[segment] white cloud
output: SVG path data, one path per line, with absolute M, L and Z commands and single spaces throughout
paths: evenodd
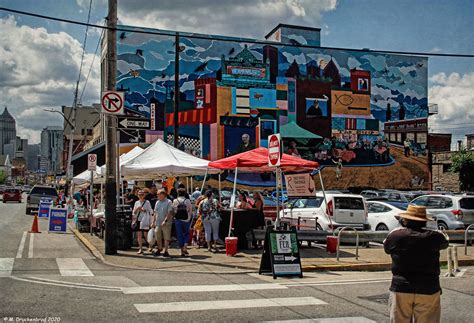
M 429 89 L 429 102 L 438 104 L 438 108 L 439 114 L 434 116 L 430 117 L 430 130 L 434 132 L 453 133 L 453 143 L 457 140 L 462 140 L 466 133 L 474 133 L 474 109 L 473 105 L 474 99 L 474 72 L 463 74 L 453 73 L 447 75 L 444 73 L 439 73 L 429 78 L 433 85 Z
M 8 107 L 17 122 L 17 131 L 20 136 L 29 139 L 30 143 L 39 143 L 41 129 L 47 126 L 62 125 L 61 117 L 57 114 L 51 114 L 43 110 L 52 108 L 59 109 L 63 105 L 71 105 L 73 101 L 74 91 L 80 64 L 82 49 L 81 43 L 65 32 L 50 33 L 44 28 L 32 28 L 28 26 L 20 26 L 13 16 L 0 19 L 0 102 Z M 82 102 L 84 105 L 94 103 L 99 100 L 100 79 L 100 59 L 96 57 Z M 86 53 L 81 77 L 80 94 L 94 55 Z
M 322 26 L 321 17 L 322 13 L 336 9 L 338 0 L 241 0 L 237 1 L 191 0 L 163 0 L 158 7 L 155 2 L 146 0 L 137 0 L 135 1 L 123 1 L 119 3 L 118 14 L 121 23 L 129 25 L 144 26 L 152 28 L 238 36 L 261 38 L 279 23 L 286 23 L 318 27 Z M 86 0 L 76 0 L 81 4 Z

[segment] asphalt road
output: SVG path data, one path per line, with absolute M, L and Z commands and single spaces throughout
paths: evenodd
M 25 215 L 25 204 L 0 204 L 0 320 L 15 322 L 30 320 L 41 322 L 140 321 L 263 321 L 302 320 L 313 319 L 317 322 L 388 322 L 388 290 L 390 273 L 342 272 L 307 273 L 303 279 L 279 279 L 253 274 L 196 274 L 159 271 L 133 270 L 108 266 L 93 258 L 72 234 L 47 234 L 45 220 L 40 221 L 41 234 L 28 234 L 33 217 Z M 459 278 L 442 278 L 442 322 L 472 322 L 474 303 L 474 268 L 467 268 Z

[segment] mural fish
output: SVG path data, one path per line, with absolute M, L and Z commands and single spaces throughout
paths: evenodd
M 254 96 L 255 99 L 259 100 L 264 97 L 264 95 L 259 93 L 255 93 Z
M 140 74 L 140 72 L 136 70 L 130 69 L 130 75 L 134 77 L 132 78 L 135 78 L 139 76 Z
M 339 103 L 345 106 L 347 106 L 351 105 L 354 101 L 354 100 L 351 95 L 346 94 L 342 94 L 344 95 L 335 95 L 336 101 L 335 99 L 335 104 Z

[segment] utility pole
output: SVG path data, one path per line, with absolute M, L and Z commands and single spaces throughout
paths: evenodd
M 174 96 L 174 147 L 178 148 L 179 140 L 178 142 L 179 130 L 179 103 L 180 99 L 179 72 L 180 47 L 179 45 L 180 41 L 180 37 L 178 32 L 176 32 L 175 41 L 175 63 Z
M 117 172 L 116 168 L 117 152 L 117 141 L 116 137 L 117 119 L 115 115 L 108 115 L 106 121 L 107 132 L 106 143 L 106 165 L 105 196 L 106 200 L 105 207 L 105 254 L 110 255 L 117 254 L 116 222 L 117 190 Z M 107 81 L 106 86 L 108 91 L 116 91 L 116 36 L 117 14 L 117 0 L 108 0 L 107 35 Z

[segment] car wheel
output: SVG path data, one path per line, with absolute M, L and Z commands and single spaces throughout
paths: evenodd
M 26 213 L 27 215 L 31 215 L 31 209 L 30 208 L 26 208 Z
M 377 231 L 389 231 L 387 226 L 385 224 L 381 223 L 382 224 L 377 225 L 376 230 Z
M 441 221 L 440 221 L 436 224 L 438 225 L 438 229 L 441 230 L 448 230 L 448 227 L 446 223 Z

